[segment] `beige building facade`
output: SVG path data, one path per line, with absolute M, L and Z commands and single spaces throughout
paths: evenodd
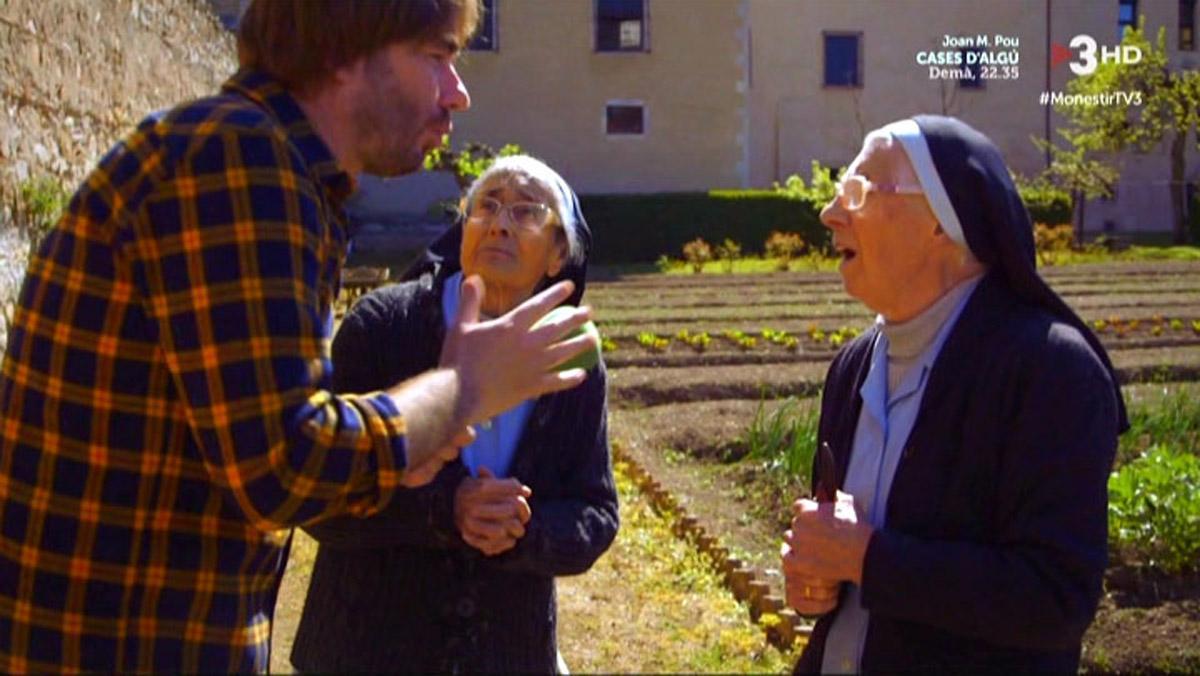
M 1044 91 L 1063 91 L 1074 74 L 1066 61 L 1049 67 L 1055 44 L 1068 45 L 1075 36 L 1090 35 L 1100 49 L 1114 46 L 1129 16 L 1144 16 L 1151 37 L 1163 26 L 1175 68 L 1200 68 L 1200 53 L 1180 35 L 1194 29 L 1195 3 L 1188 0 L 818 0 L 487 0 L 491 15 L 484 27 L 483 49 L 468 51 L 460 69 L 472 95 L 472 109 L 456 117 L 455 142 L 477 141 L 496 146 L 514 142 L 560 169 L 581 193 L 689 191 L 731 187 L 767 187 L 797 172 L 807 178 L 811 160 L 842 167 L 853 157 L 865 132 L 889 121 L 921 112 L 956 115 L 985 132 L 999 145 L 1014 170 L 1030 176 L 1045 167 L 1046 158 L 1030 137 L 1056 139 L 1060 116 L 1039 100 Z M 1115 199 L 1088 204 L 1085 226 L 1088 232 L 1169 231 L 1168 158 L 1165 151 L 1121 158 L 1122 174 Z M 984 65 L 930 65 L 930 59 L 973 59 L 966 52 L 986 53 Z M 1200 155 L 1190 148 L 1187 179 L 1200 182 Z M 978 77 L 971 81 L 957 79 L 964 67 Z

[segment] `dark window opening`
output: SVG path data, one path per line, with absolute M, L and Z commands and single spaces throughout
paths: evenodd
M 1118 27 L 1117 36 L 1118 40 L 1123 39 L 1127 30 L 1137 27 L 1137 0 L 1118 0 Z
M 643 135 L 645 128 L 645 114 L 644 106 L 640 104 L 608 104 L 606 108 L 606 133 L 610 135 Z
M 472 51 L 498 51 L 495 7 L 497 0 L 483 0 L 479 28 L 468 45 L 468 49 Z
M 1196 51 L 1195 31 L 1196 21 L 1196 0 L 1179 0 L 1178 41 L 1178 49 L 1182 51 Z
M 969 72 L 972 78 L 963 78 L 958 80 L 959 87 L 965 89 L 984 89 L 987 81 L 983 79 L 983 65 L 980 61 L 980 58 L 985 51 L 981 48 L 965 48 L 960 50 L 962 62 L 961 68 Z
M 824 85 L 828 87 L 862 87 L 861 58 L 861 34 L 824 34 Z
M 647 16 L 645 0 L 596 0 L 596 13 L 595 38 L 596 52 L 647 51 L 646 20 Z

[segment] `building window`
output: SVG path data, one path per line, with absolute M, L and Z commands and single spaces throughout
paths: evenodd
M 1182 51 L 1192 51 L 1196 50 L 1195 28 L 1196 24 L 1196 0 L 1179 0 L 1178 39 L 1178 48 Z
M 647 20 L 647 0 L 595 0 L 595 50 L 601 52 L 648 51 Z
M 861 33 L 824 33 L 824 86 L 829 87 L 862 87 L 861 56 Z
M 987 81 L 983 79 L 983 64 L 979 62 L 981 57 L 984 52 L 983 48 L 966 48 L 960 50 L 962 62 L 961 68 L 970 73 L 971 79 L 963 78 L 958 80 L 959 87 L 963 89 L 984 89 Z
M 1117 36 L 1118 40 L 1123 39 L 1127 30 L 1131 28 L 1137 28 L 1137 0 L 1118 0 L 1118 27 Z
M 481 4 L 482 13 L 480 17 L 479 28 L 468 45 L 468 49 L 472 51 L 498 51 L 496 11 L 496 4 L 499 0 L 483 0 Z
M 639 136 L 644 135 L 646 126 L 645 113 L 645 107 L 642 101 L 610 101 L 606 104 L 605 117 L 605 126 L 606 134 L 612 136 Z

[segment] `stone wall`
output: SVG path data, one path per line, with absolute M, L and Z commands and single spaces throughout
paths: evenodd
M 213 92 L 236 68 L 234 37 L 220 25 L 210 5 L 202 0 L 0 0 L 0 91 L 0 197 L 10 210 L 17 186 L 30 177 L 51 174 L 73 187 L 108 149 L 149 112 Z
M 29 238 L 21 221 L 20 186 L 31 178 L 50 176 L 72 191 L 103 154 L 149 112 L 211 93 L 236 69 L 234 36 L 222 27 L 208 2 L 201 0 L 0 0 L 0 273 L 0 353 L 5 347 L 8 323 L 25 269 Z

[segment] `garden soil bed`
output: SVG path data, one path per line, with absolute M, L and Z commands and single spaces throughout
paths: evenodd
M 760 570 L 776 594 L 782 590 L 778 559 L 778 547 L 792 501 L 808 493 L 802 482 L 784 482 L 763 469 L 760 462 L 744 458 L 745 448 L 740 440 L 760 403 L 756 400 L 680 403 L 611 412 L 612 443 L 640 463 L 731 551 Z M 1084 638 L 1083 670 L 1091 672 L 1170 671 L 1196 672 L 1200 667 L 1200 576 L 1173 576 L 1119 565 L 1109 568 L 1099 612 Z M 767 402 L 768 411 L 779 402 Z

